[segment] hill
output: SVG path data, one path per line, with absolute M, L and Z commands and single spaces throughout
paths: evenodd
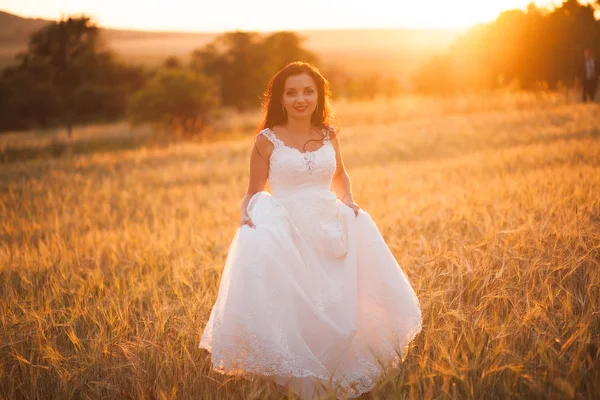
M 402 74 L 407 74 L 428 58 L 445 50 L 461 31 L 456 29 L 343 29 L 339 30 L 307 30 L 297 31 L 305 40 L 305 46 L 315 52 L 325 63 L 346 68 L 352 72 L 365 71 L 379 71 L 386 69 Z M 210 33 L 137 31 L 131 30 L 103 29 L 103 35 L 108 45 L 127 60 L 148 65 L 156 65 L 168 56 L 176 56 L 184 58 L 193 50 L 211 41 L 219 32 Z M 16 53 L 25 49 L 29 36 L 49 22 L 49 20 L 25 18 L 5 12 L 0 11 L 0 67 L 12 62 Z
M 39 29 L 51 21 L 40 19 L 25 18 L 5 12 L 0 11 L 0 45 L 3 45 L 13 43 L 17 44 L 25 42 L 26 38 L 33 32 Z

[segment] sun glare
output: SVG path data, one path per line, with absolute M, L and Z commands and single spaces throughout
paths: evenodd
M 450 2 L 443 0 L 432 0 L 428 2 L 392 2 L 388 0 L 333 0 L 324 2 L 320 0 L 306 0 L 291 7 L 288 3 L 272 0 L 256 0 L 252 2 L 231 0 L 224 0 L 217 2 L 189 2 L 178 0 L 167 2 L 156 0 L 132 0 L 125 2 L 114 0 L 99 2 L 92 0 L 58 0 L 50 2 L 42 0 L 0 0 L 0 9 L 24 16 L 56 19 L 66 15 L 85 13 L 94 17 L 98 23 L 106 27 L 148 30 L 197 31 L 212 32 L 237 29 L 262 31 L 287 30 L 355 28 L 462 28 L 494 20 L 501 11 L 517 8 L 525 9 L 530 0 L 457 0 Z M 541 7 L 560 5 L 561 0 L 539 0 L 534 3 Z

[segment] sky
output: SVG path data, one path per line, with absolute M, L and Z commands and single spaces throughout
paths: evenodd
M 349 28 L 462 28 L 491 21 L 503 10 L 518 8 L 524 9 L 531 0 L 369 0 L 305 0 L 299 1 L 281 0 L 137 0 L 0 0 L 0 10 L 26 17 L 58 19 L 62 16 L 84 13 L 94 18 L 95 22 L 104 27 L 141 30 L 213 32 L 236 30 L 268 31 Z M 537 0 L 536 5 L 543 7 L 560 5 L 561 0 Z

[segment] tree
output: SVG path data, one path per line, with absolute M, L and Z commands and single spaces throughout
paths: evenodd
M 280 69 L 290 62 L 300 60 L 310 62 L 316 62 L 316 56 L 301 47 L 302 38 L 292 32 L 276 32 L 263 37 L 253 32 L 236 31 L 222 34 L 213 41 L 202 48 L 194 51 L 189 65 L 192 70 L 210 77 L 215 81 L 219 89 L 220 97 L 223 105 L 236 107 L 239 111 L 255 107 L 270 78 Z
M 175 69 L 182 68 L 182 64 L 178 57 L 172 56 L 171 56 L 164 60 L 163 65 L 164 68 L 171 68 Z
M 134 124 L 162 124 L 185 137 L 202 132 L 205 127 L 211 112 L 215 109 L 218 104 L 215 84 L 210 79 L 202 75 L 183 69 L 166 68 L 157 72 L 153 78 L 149 80 L 145 86 L 131 97 L 128 111 L 130 119 Z
M 417 89 L 423 92 L 451 92 L 465 90 L 487 89 L 497 87 L 500 82 L 508 83 L 518 82 L 520 87 L 527 89 L 542 87 L 555 88 L 558 82 L 572 84 L 576 81 L 583 58 L 583 50 L 587 47 L 600 56 L 600 22 L 595 19 L 594 14 L 600 3 L 597 1 L 591 4 L 584 5 L 575 0 L 565 0 L 560 6 L 551 11 L 539 10 L 534 4 L 530 4 L 525 11 L 519 10 L 509 10 L 501 13 L 494 22 L 474 27 L 454 42 L 447 53 L 433 58 L 415 73 L 413 80 Z
M 272 32 L 264 38 L 262 42 L 263 51 L 265 55 L 265 61 L 267 65 L 267 74 L 269 78 L 282 68 L 289 63 L 299 60 L 314 64 L 318 62 L 315 55 L 302 47 L 302 43 L 303 39 L 297 33 L 286 31 Z
M 140 69 L 120 64 L 110 52 L 102 47 L 98 27 L 91 22 L 90 18 L 83 16 L 76 18 L 71 17 L 51 23 L 32 35 L 27 51 L 17 56 L 17 65 L 6 69 L 3 74 L 2 80 L 8 89 L 9 96 L 7 103 L 12 113 L 20 118 L 20 125 L 27 126 L 33 123 L 45 126 L 57 124 L 64 125 L 70 137 L 74 125 L 98 119 L 116 118 L 123 114 L 128 93 L 140 85 L 143 80 L 143 75 Z
M 258 33 L 237 31 L 222 34 L 202 49 L 194 50 L 190 66 L 196 72 L 209 76 L 217 83 L 222 105 L 235 107 L 240 111 L 249 108 L 256 102 L 264 84 L 264 76 L 266 75 L 263 49 L 260 45 Z

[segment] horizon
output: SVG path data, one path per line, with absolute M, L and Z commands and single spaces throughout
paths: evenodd
M 387 30 L 394 31 L 461 31 L 467 30 L 471 26 L 463 27 L 433 27 L 429 28 L 425 27 L 400 26 L 396 27 L 378 26 L 380 27 L 348 27 L 310 28 L 288 29 L 289 30 L 307 32 L 344 31 L 344 30 L 353 31 L 383 31 Z M 77 17 L 81 16 L 90 17 L 94 23 L 97 23 L 100 28 L 108 30 L 130 32 L 164 33 L 199 34 L 219 34 L 224 32 L 233 30 L 206 31 L 194 30 L 189 30 L 145 29 L 132 27 L 110 26 L 100 23 L 93 15 L 82 13 L 75 13 L 73 14 L 63 14 L 67 17 Z M 0 13 L 5 13 L 20 18 L 28 20 L 55 21 L 61 18 L 56 18 L 24 15 L 8 10 L 0 8 Z M 274 32 L 277 30 L 253 30 L 262 33 L 267 33 Z
M 25 18 L 57 20 L 67 16 L 85 15 L 91 17 L 94 22 L 106 29 L 159 32 L 204 33 L 217 33 L 225 31 L 240 30 L 263 32 L 283 30 L 313 31 L 379 29 L 434 30 L 460 30 L 495 20 L 501 12 L 511 9 L 526 9 L 528 3 L 535 3 L 538 8 L 551 9 L 560 5 L 563 1 L 551 0 L 498 0 L 486 2 L 462 0 L 450 4 L 441 0 L 432 3 L 414 5 L 408 10 L 386 4 L 384 0 L 372 0 L 368 7 L 357 0 L 346 1 L 342 6 L 341 0 L 335 0 L 323 5 L 318 5 L 316 0 L 306 0 L 304 9 L 295 9 L 293 14 L 278 2 L 271 0 L 256 0 L 250 9 L 247 3 L 235 4 L 238 9 L 234 15 L 230 11 L 236 0 L 224 0 L 219 5 L 211 4 L 212 8 L 188 7 L 184 9 L 164 8 L 164 4 L 157 0 L 131 1 L 125 8 L 115 0 L 109 0 L 99 4 L 89 0 L 61 0 L 48 3 L 38 0 L 0 0 L 0 10 Z M 199 21 L 198 14 L 210 12 L 210 18 Z M 263 10 L 267 10 L 270 23 L 256 20 L 265 18 Z M 337 12 L 338 17 L 334 23 L 327 15 Z M 312 13 L 317 6 L 322 11 L 315 17 Z M 589 0 L 579 1 L 583 4 L 590 4 Z M 455 10 L 460 10 L 460 13 L 451 14 Z M 138 11 L 145 6 L 143 14 Z M 447 15 L 453 15 L 451 22 Z M 314 3 L 316 7 L 310 7 L 310 3 Z

